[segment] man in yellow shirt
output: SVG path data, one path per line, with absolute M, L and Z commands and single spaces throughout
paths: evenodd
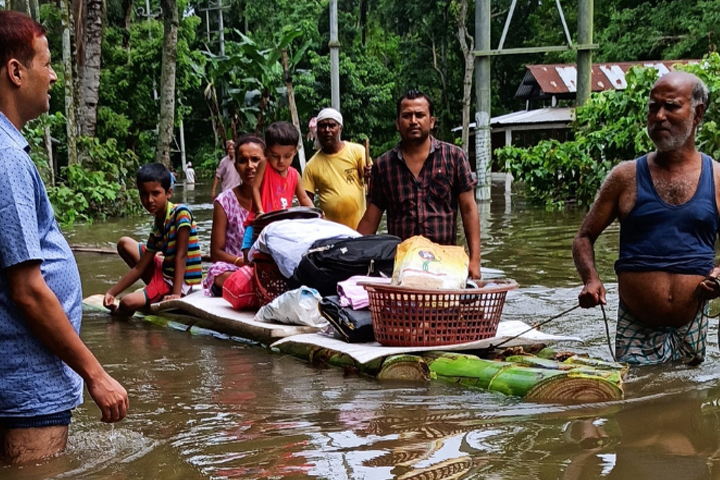
M 340 139 L 343 126 L 342 115 L 335 109 L 325 108 L 317 115 L 317 137 L 321 148 L 309 161 L 303 173 L 303 185 L 312 200 L 315 194 L 319 194 L 319 206 L 323 211 L 327 219 L 343 224 L 351 228 L 356 228 L 366 209 L 365 191 L 364 187 L 369 167 L 365 165 L 365 150 L 363 146 Z

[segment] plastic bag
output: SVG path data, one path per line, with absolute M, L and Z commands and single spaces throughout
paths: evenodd
M 267 323 L 281 323 L 293 325 L 319 327 L 323 327 L 327 325 L 327 321 L 321 316 L 318 306 L 319 302 L 322 298 L 316 290 L 303 286 L 297 289 L 285 292 L 263 307 L 256 313 L 255 320 Z
M 414 236 L 398 245 L 392 279 L 392 285 L 423 289 L 461 289 L 465 288 L 468 272 L 469 259 L 462 246 L 450 246 L 437 244 L 421 236 Z

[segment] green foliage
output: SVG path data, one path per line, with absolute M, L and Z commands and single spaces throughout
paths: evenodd
M 241 38 L 240 42 L 228 41 L 225 45 L 225 57 L 220 57 L 205 51 L 208 61 L 207 76 L 213 86 L 226 94 L 226 101 L 221 105 L 238 116 L 239 129 L 246 132 L 251 131 L 259 133 L 265 125 L 282 118 L 288 107 L 286 87 L 281 63 L 282 51 L 291 49 L 292 42 L 303 34 L 299 28 L 285 28 L 271 48 L 265 48 L 256 42 L 253 38 L 238 31 L 234 33 Z M 294 52 L 288 52 L 288 67 L 291 72 L 302 57 L 309 45 L 307 43 Z
M 678 69 L 694 74 L 704 81 L 710 92 L 710 102 L 697 136 L 697 144 L 699 149 L 715 159 L 720 159 L 720 54 L 714 52 L 703 59 L 702 63 L 678 66 Z
M 27 141 L 31 148 L 30 155 L 41 176 L 42 180 L 47 184 L 52 183 L 52 166 L 49 164 L 44 145 L 44 129 L 47 127 L 54 128 L 64 126 L 65 120 L 63 115 L 58 112 L 51 115 L 43 115 L 32 121 L 27 123 L 23 129 L 22 134 Z
M 91 221 L 95 219 L 104 219 L 109 216 L 137 215 L 141 212 L 138 194 L 135 187 L 134 176 L 139 166 L 138 157 L 129 150 L 122 152 L 118 150 L 116 141 L 111 139 L 103 143 L 96 138 L 80 137 L 78 143 L 79 149 L 87 159 L 83 163 L 63 167 L 61 174 L 63 182 L 47 190 L 60 224 L 71 224 L 77 221 Z
M 212 178 L 220 161 L 226 154 L 223 150 L 210 144 L 206 144 L 197 149 L 193 158 L 193 167 L 199 177 L 204 178 Z
M 626 75 L 627 89 L 619 91 L 612 90 L 592 95 L 590 100 L 576 111 L 576 120 L 573 125 L 575 140 L 562 143 L 553 140 L 540 142 L 537 146 L 526 149 L 509 146 L 495 151 L 501 164 L 505 164 L 514 177 L 524 183 L 527 198 L 533 203 L 543 205 L 549 208 L 558 208 L 570 203 L 589 205 L 610 169 L 621 161 L 635 158 L 654 149 L 646 131 L 647 102 L 651 88 L 657 78 L 657 71 L 651 68 L 632 68 Z M 720 141 L 718 125 L 720 101 L 715 93 L 720 91 L 720 54 L 709 54 L 700 64 L 677 67 L 697 75 L 706 83 L 711 92 L 711 104 L 704 123 L 697 134 L 697 143 L 700 149 L 717 159 L 720 154 Z
M 114 138 L 136 153 L 144 162 L 154 159 L 155 131 L 159 109 L 153 93 L 159 86 L 163 29 L 161 21 L 153 20 L 132 23 L 129 29 L 111 26 L 106 28 L 103 43 L 103 68 L 101 73 L 100 102 L 98 113 L 98 137 L 104 140 Z M 196 33 L 201 20 L 195 16 L 186 16 L 181 19 L 178 33 L 177 72 L 176 84 L 178 104 L 177 121 L 193 112 L 187 98 L 198 94 L 202 80 L 196 73 L 196 69 L 204 69 L 205 58 L 196 48 Z
M 541 141 L 537 146 L 525 149 L 510 146 L 495 150 L 501 162 L 506 162 L 509 171 L 518 180 L 524 182 L 526 195 L 531 202 L 552 209 L 564 207 L 568 203 L 576 203 L 580 205 L 587 205 L 592 201 L 604 178 L 611 167 L 611 162 L 606 160 L 597 160 L 591 157 L 578 142 L 568 142 L 562 143 L 556 140 Z

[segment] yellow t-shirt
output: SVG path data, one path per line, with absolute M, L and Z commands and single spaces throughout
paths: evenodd
M 308 162 L 303 173 L 303 185 L 306 191 L 316 194 L 319 199 L 319 206 L 323 211 L 327 219 L 343 224 L 355 230 L 366 209 L 366 203 L 363 176 L 363 169 L 365 162 L 365 150 L 363 146 L 344 140 L 344 146 L 338 153 L 330 155 L 323 153 L 321 149 Z

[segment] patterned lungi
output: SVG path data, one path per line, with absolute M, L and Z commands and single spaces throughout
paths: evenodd
M 671 327 L 652 328 L 644 325 L 634 317 L 625 305 L 621 302 L 618 309 L 618 318 L 615 344 L 617 360 L 621 362 L 644 365 L 664 363 L 676 360 L 695 360 L 691 363 L 701 363 L 705 356 L 707 341 L 708 320 L 707 315 L 708 309 L 707 302 L 704 307 L 699 309 L 694 319 L 686 325 L 677 328 Z

